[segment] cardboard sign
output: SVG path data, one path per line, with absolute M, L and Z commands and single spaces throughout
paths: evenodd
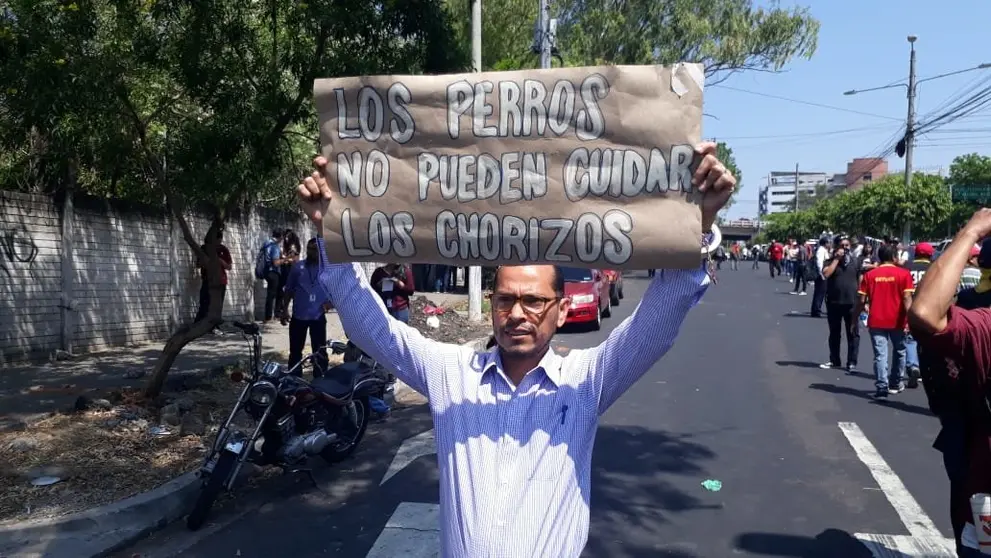
M 321 140 L 334 198 L 323 222 L 330 261 L 376 261 L 487 265 L 541 263 L 590 268 L 689 268 L 699 266 L 701 238 L 700 195 L 690 183 L 701 125 L 703 72 L 699 64 L 669 66 L 616 66 L 430 76 L 381 76 L 315 80 L 315 101 L 319 113 Z

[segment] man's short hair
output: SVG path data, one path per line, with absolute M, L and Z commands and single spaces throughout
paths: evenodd
M 552 266 L 553 268 L 552 286 L 557 297 L 564 297 L 564 278 L 559 266 Z M 493 280 L 493 284 L 497 287 L 499 281 L 500 270 L 507 266 L 500 266 L 496 268 Z
M 281 229 L 273 229 L 272 234 L 272 238 L 276 239 L 280 239 L 283 237 L 284 231 Z
M 890 263 L 894 261 L 895 253 L 895 248 L 888 244 L 882 244 L 877 251 L 877 256 L 879 261 L 883 263 Z

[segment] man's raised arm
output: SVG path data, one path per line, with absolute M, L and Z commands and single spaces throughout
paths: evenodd
M 395 375 L 421 394 L 428 395 L 428 371 L 432 369 L 439 372 L 444 361 L 443 355 L 458 348 L 452 345 L 446 345 L 426 338 L 414 328 L 392 318 L 385 307 L 380 296 L 374 292 L 367 280 L 363 269 L 356 263 L 336 264 L 328 263 L 323 239 L 319 237 L 318 242 L 322 271 L 321 277 L 336 309 L 348 339 L 369 355 L 393 371 Z
M 951 244 L 938 259 L 931 264 L 919 285 L 916 286 L 916 294 L 908 315 L 912 330 L 930 334 L 941 332 L 946 328 L 949 310 L 957 293 L 960 278 L 969 258 L 973 246 L 991 233 L 991 209 L 984 208 L 976 212 L 970 220 L 958 233 Z
M 381 299 L 370 286 L 361 267 L 354 263 L 341 264 L 328 262 L 322 235 L 322 221 L 329 206 L 331 193 L 325 177 L 326 158 L 318 157 L 314 162 L 317 170 L 299 185 L 298 192 L 301 206 L 321 234 L 318 238 L 318 247 L 321 269 L 321 278 L 337 311 L 346 334 L 351 341 L 370 356 L 394 372 L 396 376 L 422 394 L 429 396 L 429 374 L 442 372 L 447 355 L 462 349 L 454 345 L 440 343 L 426 338 L 417 330 L 392 318 L 388 313 Z
M 651 283 L 634 313 L 615 328 L 606 341 L 587 354 L 588 374 L 598 394 L 598 408 L 600 415 L 650 369 L 671 347 L 689 310 L 700 300 L 710 282 L 704 264 L 693 270 L 662 270 Z M 696 158 L 699 162 L 693 174 L 692 183 L 702 195 L 702 231 L 708 231 L 735 189 L 736 179 L 715 156 L 716 143 L 703 143 L 696 148 Z
M 682 324 L 690 309 L 697 304 L 709 285 L 709 278 L 704 267 L 693 270 L 661 270 L 650 284 L 640 303 L 631 315 L 612 331 L 607 339 L 591 352 L 588 364 L 590 377 L 599 396 L 598 410 L 601 415 L 624 393 L 646 373 L 673 345 Z

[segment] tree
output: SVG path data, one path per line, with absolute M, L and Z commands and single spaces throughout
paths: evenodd
M 795 57 L 810 58 L 816 49 L 819 24 L 805 7 L 782 9 L 774 1 L 769 8 L 754 8 L 751 0 L 715 0 L 707 2 L 692 0 L 630 0 L 622 2 L 611 0 L 562 0 L 558 3 L 559 31 L 565 61 L 578 64 L 670 64 L 680 62 L 703 62 L 709 85 L 722 81 L 734 72 L 743 70 L 778 71 Z
M 952 210 L 948 189 L 940 176 L 915 173 L 911 187 L 906 189 L 902 175 L 890 175 L 871 183 L 859 190 L 842 192 L 837 195 L 816 201 L 811 207 L 792 213 L 773 214 L 767 217 L 766 233 L 779 238 L 793 237 L 802 238 L 813 238 L 827 231 L 863 234 L 879 237 L 898 233 L 906 220 L 911 222 L 915 231 L 921 236 L 938 236 Z
M 564 65 L 579 66 L 610 64 L 669 64 L 686 61 L 704 63 L 710 84 L 723 80 L 733 72 L 744 70 L 778 71 L 795 57 L 810 57 L 815 52 L 819 25 L 806 8 L 783 9 L 776 6 L 754 9 L 750 0 L 718 0 L 702 3 L 691 0 L 656 1 L 635 0 L 618 3 L 611 0 L 551 0 L 552 14 L 559 19 L 557 47 Z M 532 49 L 539 4 L 536 0 L 483 0 L 483 70 L 511 70 L 539 67 L 539 58 Z M 446 5 L 453 22 L 459 44 L 470 45 L 470 2 L 463 0 L 447 0 Z
M 950 166 L 949 181 L 954 187 L 961 186 L 986 186 L 991 187 L 991 157 L 980 155 L 975 153 L 958 156 L 954 159 Z
M 733 154 L 733 150 L 724 142 L 717 142 L 717 147 L 716 156 L 737 179 L 736 189 L 733 195 L 724 207 L 724 211 L 733 205 L 736 197 L 743 185 L 743 175 L 736 162 Z
M 71 162 L 90 185 L 165 204 L 178 224 L 184 240 L 204 268 L 212 297 L 206 319 L 178 329 L 167 342 L 146 386 L 146 396 L 157 396 L 176 356 L 186 344 L 211 330 L 222 318 L 221 264 L 216 254 L 217 233 L 228 218 L 257 199 L 286 196 L 318 143 L 311 99 L 314 78 L 347 75 L 445 72 L 464 68 L 463 49 L 456 48 L 440 0 L 335 1 L 331 0 L 244 2 L 232 0 L 161 0 L 153 2 L 14 0 L 0 18 L 0 73 L 5 89 L 0 91 L 4 138 L 8 146 L 39 136 L 54 169 L 48 174 L 63 177 L 69 174 L 61 161 Z M 205 240 L 195 237 L 184 215 L 192 206 L 208 207 L 213 219 Z

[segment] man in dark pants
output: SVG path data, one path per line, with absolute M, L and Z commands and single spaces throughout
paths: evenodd
M 209 237 L 204 239 L 204 243 L 201 247 L 203 251 L 209 254 L 209 250 L 215 250 L 220 264 L 221 278 L 221 292 L 225 292 L 228 284 L 228 270 L 230 270 L 232 265 L 232 257 L 227 247 L 222 244 L 223 228 L 217 230 L 215 243 L 209 243 Z M 199 298 L 199 307 L 194 322 L 197 322 L 207 317 L 210 303 L 210 291 L 205 262 L 201 262 L 200 268 L 201 280 L 201 286 Z M 218 327 L 214 327 L 213 332 L 216 335 L 223 335 Z
M 859 347 L 859 318 L 857 314 L 859 269 L 859 261 L 850 254 L 850 239 L 839 235 L 833 245 L 837 247 L 823 270 L 823 274 L 826 278 L 825 292 L 828 328 L 829 361 L 819 366 L 825 369 L 843 367 L 840 356 L 841 332 L 845 331 L 847 342 L 846 371 L 851 374 L 856 373 Z
M 315 354 L 313 372 L 314 378 L 323 376 L 328 364 L 328 358 L 325 348 L 327 341 L 327 324 L 325 313 L 330 307 L 330 302 L 321 272 L 315 237 L 306 244 L 306 259 L 293 265 L 286 283 L 284 300 L 281 312 L 284 325 L 287 318 L 289 300 L 293 302 L 292 317 L 289 321 L 289 354 L 288 365 L 291 370 L 302 360 L 302 354 L 308 332 L 310 338 L 311 348 Z M 296 369 L 293 374 L 301 377 L 302 369 Z
M 264 322 L 267 323 L 271 321 L 277 309 L 276 304 L 279 297 L 280 273 L 280 267 L 283 262 L 281 255 L 281 244 L 283 237 L 283 232 L 280 228 L 272 231 L 272 237 L 265 243 L 266 259 L 266 267 L 264 276 L 267 288 L 266 293 Z
M 822 237 L 814 255 L 816 272 L 813 286 L 814 288 L 812 301 L 810 311 L 810 315 L 817 318 L 821 316 L 823 303 L 826 296 L 826 276 L 824 272 L 827 262 L 830 258 L 829 241 L 828 237 Z

